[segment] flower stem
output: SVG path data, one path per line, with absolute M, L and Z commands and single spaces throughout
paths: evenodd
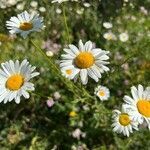
M 70 43 L 70 38 L 68 24 L 67 24 L 66 11 L 64 4 L 62 7 L 63 7 L 63 14 L 64 22 L 66 30 L 68 41 L 69 45 Z

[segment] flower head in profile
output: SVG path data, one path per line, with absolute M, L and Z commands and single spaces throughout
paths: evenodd
M 35 76 L 39 75 L 39 73 L 33 71 L 37 68 L 35 67 L 30 65 L 28 61 L 26 59 L 21 62 L 20 64 L 18 60 L 17 60 L 14 62 L 11 60 L 1 64 L 2 69 L 0 69 L 0 104 L 3 100 L 4 103 L 10 102 L 14 99 L 17 104 L 20 103 L 20 97 L 22 96 L 26 99 L 30 98 L 29 97 L 29 95 L 28 91 L 33 91 L 34 89 L 34 84 L 30 82 L 30 79 L 34 78 Z
M 103 101 L 108 100 L 108 99 L 110 96 L 110 92 L 108 88 L 104 86 L 98 86 L 95 90 L 95 95 L 97 95 L 101 101 Z
M 7 21 L 6 24 L 7 28 L 11 34 L 22 34 L 20 35 L 24 38 L 26 38 L 29 33 L 36 31 L 40 31 L 42 29 L 43 25 L 43 19 L 41 16 L 40 18 L 38 14 L 30 14 L 26 11 L 23 12 L 17 15 L 17 17 L 14 16 L 10 18 L 10 21 Z
M 131 118 L 129 110 L 128 110 L 124 107 L 122 107 L 122 111 L 116 110 L 113 111 L 113 121 L 112 128 L 113 126 L 113 131 L 117 133 L 123 133 L 123 135 L 129 137 L 129 134 L 132 133 L 133 133 L 133 129 L 138 130 L 138 123 L 132 120 L 132 118 Z
M 99 48 L 93 48 L 93 45 L 91 41 L 87 41 L 84 45 L 80 39 L 78 48 L 74 45 L 70 44 L 68 49 L 65 48 L 64 50 L 66 53 L 61 55 L 62 59 L 60 62 L 61 71 L 64 73 L 65 70 L 67 72 L 64 74 L 68 74 L 70 79 L 77 79 L 80 75 L 80 77 L 82 84 L 87 84 L 88 80 L 88 76 L 95 80 L 97 82 L 98 82 L 102 75 L 101 74 L 105 72 L 109 71 L 109 69 L 106 65 L 110 63 L 107 60 L 110 58 L 106 55 L 110 52 L 108 51 L 106 51 Z
M 61 3 L 69 0 L 52 0 L 51 4 L 52 3 Z
M 142 124 L 144 120 L 145 120 L 148 126 L 148 127 L 150 131 L 150 87 L 148 87 L 144 90 L 143 86 L 142 85 L 138 85 L 138 88 L 137 88 L 134 86 L 131 87 L 131 91 L 132 97 L 126 95 L 125 97 L 124 95 L 125 107 L 130 110 L 131 110 L 132 114 L 131 113 L 133 120 L 134 120 L 138 122 L 140 124 Z

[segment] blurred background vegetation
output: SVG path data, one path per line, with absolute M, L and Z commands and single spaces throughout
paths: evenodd
M 111 111 L 116 108 L 119 110 L 123 102 L 123 95 L 130 93 L 130 86 L 140 84 L 145 86 L 149 86 L 150 72 L 150 19 L 149 15 L 150 5 L 150 0 L 82 0 L 65 2 L 61 4 L 56 3 L 52 4 L 50 0 L 39 0 L 35 1 L 29 0 L 0 0 L 0 63 L 4 62 L 11 59 L 14 60 L 18 59 L 21 60 L 27 58 L 31 64 L 35 65 L 40 72 L 40 76 L 34 81 L 36 89 L 35 93 L 31 93 L 31 98 L 28 100 L 22 100 L 18 106 L 16 103 L 0 104 L 0 150 L 27 150 L 25 149 L 34 150 L 71 150 L 69 149 L 78 150 L 98 150 L 135 149 L 149 150 L 150 145 L 150 135 L 148 130 L 142 126 L 140 131 L 136 131 L 128 138 L 122 136 L 112 132 L 111 123 Z M 110 51 L 110 66 L 111 70 L 108 74 L 104 74 L 98 84 L 91 80 L 85 88 L 92 96 L 96 86 L 100 84 L 108 87 L 111 92 L 111 96 L 108 101 L 102 102 L 98 99 L 94 101 L 89 98 L 81 97 L 77 97 L 62 81 L 54 71 L 45 58 L 36 50 L 31 41 L 32 38 L 44 51 L 54 63 L 58 64 L 63 48 L 69 44 L 65 23 L 65 18 L 68 25 L 70 43 L 77 44 L 80 38 L 85 42 L 90 39 L 96 46 Z M 12 16 L 16 15 L 25 10 L 32 12 L 38 12 L 44 19 L 45 29 L 39 33 L 32 33 L 26 40 L 18 36 L 11 36 L 6 29 L 5 22 Z M 80 129 L 81 133 L 80 138 L 72 135 L 76 129 Z M 53 99 L 55 103 L 51 108 L 47 103 L 47 99 Z M 108 29 L 103 26 L 104 22 L 108 22 L 112 24 L 112 28 Z M 120 37 L 121 33 L 126 33 L 128 38 L 125 42 Z M 81 87 L 80 83 L 76 83 L 78 87 Z

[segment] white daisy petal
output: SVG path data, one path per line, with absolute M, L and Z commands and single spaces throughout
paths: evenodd
M 27 100 L 30 96 L 29 93 L 24 90 L 23 89 L 22 94 Z
M 94 64 L 91 68 L 92 70 L 98 78 L 101 78 L 101 74 L 98 67 L 95 65 Z
M 77 47 L 71 44 L 70 43 L 69 47 L 75 55 L 78 55 L 79 53 L 79 51 Z
M 131 104 L 133 103 L 133 99 L 130 97 L 126 95 L 127 96 L 123 96 L 125 97 L 123 98 L 126 103 Z
M 99 48 L 95 48 L 91 50 L 92 53 L 95 57 L 101 53 L 103 51 Z
M 68 49 L 64 48 L 66 49 L 63 49 L 64 51 L 74 57 L 76 56 L 73 52 L 72 50 Z
M 80 52 L 81 51 L 85 51 L 84 45 L 82 41 L 83 40 L 79 40 L 79 44 L 78 44 Z
M 85 69 L 81 69 L 80 74 L 81 80 L 84 85 L 87 84 L 88 80 L 87 74 L 87 70 Z
M 92 70 L 93 69 L 88 69 L 88 75 L 92 78 L 93 78 L 97 83 L 99 79 L 98 78 Z
M 60 56 L 64 59 L 72 59 L 70 60 L 74 59 L 74 56 L 73 56 L 69 54 L 63 54 Z
M 89 41 L 85 43 L 85 51 L 91 51 L 92 47 L 92 43 L 93 42 Z
M 141 98 L 142 100 L 143 94 L 143 86 L 142 85 L 138 85 L 138 94 L 139 98 Z
M 135 86 L 131 87 L 131 92 L 134 99 L 135 100 L 136 100 L 140 97 L 138 97 L 138 92 Z

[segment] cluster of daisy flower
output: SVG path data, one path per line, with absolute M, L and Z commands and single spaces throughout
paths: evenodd
M 111 40 L 117 40 L 117 36 L 110 30 L 113 26 L 112 23 L 108 22 L 104 22 L 103 25 L 104 28 L 109 29 L 109 31 L 104 33 L 103 36 L 106 40 L 110 41 Z M 129 38 L 129 36 L 127 32 L 123 32 L 119 34 L 119 40 L 122 42 L 127 42 Z
M 93 79 L 97 82 L 99 81 L 99 78 L 101 78 L 103 73 L 109 71 L 109 69 L 106 65 L 110 63 L 107 61 L 109 58 L 108 53 L 109 55 L 109 51 L 106 51 L 99 48 L 94 48 L 92 43 L 93 42 L 89 41 L 84 44 L 83 44 L 82 40 L 79 40 L 78 48 L 74 45 L 70 44 L 68 49 L 67 47 L 63 50 L 67 53 L 62 54 L 62 59 L 60 62 L 60 67 L 63 75 L 69 79 L 74 79 L 74 81 L 77 81 L 79 77 L 80 79 L 82 84 L 85 84 L 84 85 L 88 83 L 88 76 Z M 22 13 L 10 18 L 10 21 L 6 21 L 6 25 L 9 30 L 10 34 L 21 34 L 22 37 L 25 38 L 32 32 L 41 30 L 43 26 L 43 18 L 39 17 L 39 15 L 37 14 L 31 14 L 31 15 L 26 11 L 22 12 Z M 1 101 L 7 102 L 8 101 L 6 100 L 10 101 L 14 98 L 18 104 L 19 104 L 21 95 L 22 95 L 26 98 L 28 98 L 30 94 L 21 94 L 26 92 L 22 91 L 20 93 L 20 90 L 23 86 L 26 81 L 26 75 L 25 73 L 25 75 L 21 72 L 17 72 L 18 70 L 15 68 L 20 66 L 18 66 L 18 61 L 15 62 L 11 61 L 6 69 L 2 65 L 4 72 L 2 75 L 5 73 L 8 74 L 4 83 L 3 88 L 5 87 L 6 90 L 9 90 L 8 93 L 16 93 L 18 94 L 14 96 L 9 100 L 8 99 L 10 98 L 5 98 L 6 94 L 2 91 L 2 97 Z M 102 86 L 98 86 L 95 90 L 95 94 L 102 100 L 107 100 L 109 97 L 109 89 L 106 89 L 108 88 Z M 15 72 L 10 69 L 9 68 L 13 68 L 10 66 L 9 65 L 13 65 L 13 66 L 14 71 L 16 69 L 17 71 Z M 14 85 L 14 87 L 10 89 L 8 85 L 10 85 L 10 84 Z M 27 75 L 32 76 L 31 71 L 27 73 Z M 19 91 L 19 94 L 17 92 L 15 91 Z M 22 66 L 21 64 L 20 69 Z M 25 60 L 24 59 L 23 64 Z M 10 71 L 10 73 L 7 72 Z
M 113 131 L 119 133 L 123 133 L 123 135 L 128 136 L 129 136 L 129 134 L 133 132 L 133 129 L 138 130 L 138 125 L 139 125 L 145 122 L 147 123 L 149 129 L 150 131 L 150 87 L 148 87 L 144 90 L 143 86 L 139 84 L 137 89 L 135 86 L 131 87 L 131 91 L 132 97 L 125 95 L 124 98 L 123 97 L 125 103 L 122 105 L 122 109 L 121 111 L 117 110 L 114 110 L 113 113 L 113 121 L 112 128 L 113 126 Z
M 79 39 L 78 47 L 70 43 L 69 48 L 64 48 L 65 53 L 61 55 L 60 66 L 61 71 L 63 76 L 67 78 L 76 82 L 79 81 L 85 86 L 88 82 L 90 77 L 97 83 L 101 77 L 102 78 L 103 73 L 107 72 L 110 70 L 107 66 L 109 63 L 108 58 L 109 51 L 103 50 L 100 48 L 95 48 L 93 43 L 91 41 L 87 41 L 85 44 Z M 30 98 L 29 97 L 29 91 L 34 91 L 34 85 L 29 81 L 40 73 L 35 71 L 36 67 L 30 65 L 26 59 L 21 62 L 21 63 L 17 60 L 14 62 L 11 60 L 1 64 L 0 75 L 0 101 L 6 103 L 15 100 L 16 103 L 20 103 L 21 95 L 26 99 Z M 134 87 L 131 88 L 132 98 L 128 96 L 124 96 L 125 105 L 124 103 L 122 107 L 122 111 L 114 110 L 113 121 L 112 127 L 114 132 L 122 133 L 126 136 L 133 132 L 133 129 L 138 130 L 138 125 L 146 121 L 150 130 L 150 87 L 148 87 L 144 90 L 143 86 L 139 84 L 138 88 Z M 43 22 L 43 18 L 36 14 L 29 14 L 26 10 L 16 16 L 10 18 L 10 20 L 5 23 L 11 34 L 20 34 L 25 39 L 29 33 L 36 31 L 40 31 L 44 26 Z M 108 88 L 104 86 L 100 85 L 95 88 L 95 95 L 99 97 L 103 101 L 107 100 L 110 96 L 110 92 Z M 120 35 L 120 39 L 124 42 L 128 40 L 128 36 L 122 33 L 122 35 Z M 113 25 L 107 22 L 102 25 L 109 30 Z M 50 107 L 55 104 L 53 100 L 49 100 L 46 104 Z M 53 0 L 52 3 L 56 2 L 60 3 L 68 0 Z M 75 133 L 80 131 L 78 129 Z M 77 136 L 74 133 L 73 136 Z M 109 35 L 105 35 L 106 37 Z
M 3 102 L 5 103 L 10 102 L 14 99 L 17 104 L 20 103 L 20 99 L 22 96 L 26 99 L 27 99 L 31 96 L 29 96 L 29 91 L 33 91 L 34 89 L 34 84 L 30 82 L 30 79 L 35 78 L 33 77 L 40 75 L 38 74 L 40 73 L 35 71 L 36 67 L 30 65 L 28 61 L 26 59 L 21 62 L 21 64 L 17 59 L 15 62 L 11 60 L 1 64 L 0 75 L 0 102 L 4 101 Z M 20 33 L 23 38 L 26 38 L 29 33 L 35 31 L 40 31 L 43 26 L 43 19 L 36 14 L 34 14 L 30 15 L 27 11 L 25 11 L 22 13 L 17 15 L 17 17 L 12 17 L 9 19 L 11 20 L 6 22 L 6 25 L 9 30 L 9 31 L 11 34 L 15 34 Z

